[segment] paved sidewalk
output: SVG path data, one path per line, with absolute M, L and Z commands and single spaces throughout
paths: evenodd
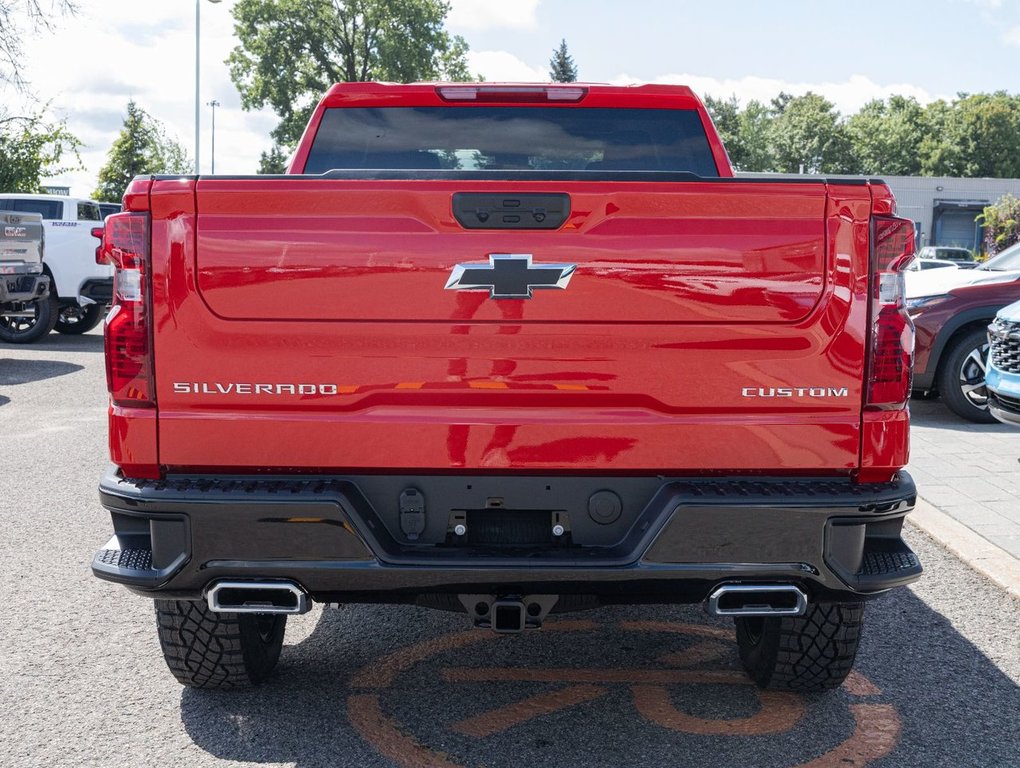
M 920 497 L 1020 560 L 1020 428 L 999 424 L 974 424 L 960 419 L 939 401 L 915 400 L 911 402 L 912 427 L 911 434 L 911 461 L 908 469 L 916 481 Z

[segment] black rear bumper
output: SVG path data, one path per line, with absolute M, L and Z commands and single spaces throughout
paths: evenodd
M 781 582 L 802 585 L 814 599 L 869 595 L 916 580 L 922 568 L 900 535 L 904 516 L 914 507 L 915 488 L 906 472 L 891 483 L 864 485 L 840 479 L 707 479 L 478 476 L 240 477 L 179 476 L 163 481 L 130 480 L 110 472 L 100 485 L 101 502 L 112 514 L 115 536 L 93 559 L 94 574 L 154 597 L 197 599 L 217 579 L 293 579 L 316 600 L 328 602 L 412 602 L 429 595 L 468 593 L 544 593 L 592 596 L 603 602 L 699 602 L 720 582 Z M 501 522 L 511 540 L 479 539 L 450 533 L 459 520 Z M 516 523 L 546 516 L 565 525 L 566 533 L 537 542 L 536 532 Z M 620 500 L 617 517 L 590 511 L 592 496 L 610 491 Z M 424 521 L 416 517 L 417 507 L 400 512 L 401 492 L 413 487 L 424 500 Z
M 44 298 L 49 294 L 50 284 L 49 276 L 41 274 L 0 274 L 0 304 L 29 302 Z
M 112 302 L 113 292 L 113 277 L 108 278 L 94 278 L 86 280 L 82 285 L 79 292 L 81 296 L 85 297 L 99 304 L 107 305 Z

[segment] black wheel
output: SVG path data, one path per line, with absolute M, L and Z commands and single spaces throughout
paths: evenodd
M 979 423 L 992 423 L 996 421 L 988 409 L 988 394 L 985 382 L 987 360 L 989 347 L 986 330 L 980 328 L 968 332 L 953 341 L 945 351 L 940 365 L 938 379 L 939 393 L 946 404 L 954 413 L 967 420 Z
M 750 677 L 762 688 L 806 691 L 816 691 L 834 688 L 842 683 L 852 668 L 860 641 L 863 622 L 864 603 L 859 602 L 810 604 L 805 615 L 797 617 L 742 617 L 736 619 L 736 634 L 740 658 Z
M 8 305 L 0 310 L 0 341 L 11 343 L 31 343 L 48 334 L 56 324 L 59 308 L 55 297 L 51 296 L 30 302 L 21 302 Z
M 61 307 L 55 326 L 56 331 L 63 334 L 74 335 L 84 334 L 96 327 L 103 320 L 105 307 L 100 304 L 92 304 L 82 307 L 76 304 Z
M 267 679 L 277 664 L 282 647 L 287 617 L 283 615 L 214 613 L 201 601 L 155 600 L 158 634 L 164 657 L 170 670 L 181 684 L 195 688 L 230 688 L 257 685 Z

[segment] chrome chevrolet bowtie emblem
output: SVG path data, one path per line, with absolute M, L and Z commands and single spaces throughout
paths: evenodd
M 489 254 L 489 264 L 481 263 L 458 264 L 454 267 L 445 288 L 453 290 L 488 291 L 492 299 L 530 299 L 534 289 L 565 289 L 576 268 L 575 264 L 532 264 L 532 254 Z

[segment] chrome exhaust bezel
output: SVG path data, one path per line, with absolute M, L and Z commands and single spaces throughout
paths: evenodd
M 802 616 L 806 611 L 808 602 L 806 593 L 798 586 L 789 584 L 761 585 L 723 584 L 716 588 L 710 595 L 707 602 L 707 611 L 714 616 Z M 735 593 L 752 595 L 777 592 L 794 594 L 796 598 L 795 606 L 787 608 L 775 608 L 762 605 L 751 605 L 739 608 L 720 608 L 720 600 L 724 597 Z
M 217 613 L 247 613 L 270 614 L 302 614 L 310 610 L 310 602 L 306 592 L 294 582 L 274 581 L 217 581 L 208 588 L 206 595 L 207 604 L 210 610 Z M 294 596 L 294 606 L 251 605 L 225 606 L 219 600 L 220 593 L 226 589 L 243 591 L 248 590 L 287 592 Z

